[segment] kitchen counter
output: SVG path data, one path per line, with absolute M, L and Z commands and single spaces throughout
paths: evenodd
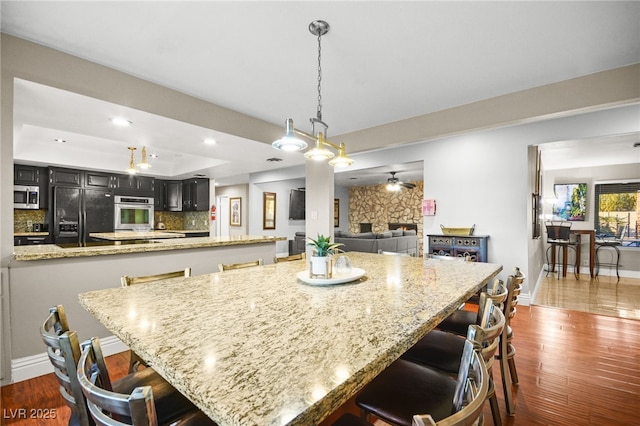
M 163 239 L 174 238 L 184 238 L 186 234 L 175 231 L 158 231 L 144 231 L 140 232 L 136 231 L 125 231 L 105 233 L 90 233 L 88 237 L 105 240 L 114 241 L 137 240 Z
M 242 235 L 244 236 L 218 237 L 172 238 L 164 239 L 150 239 L 148 244 L 109 245 L 109 246 L 62 248 L 52 244 L 28 246 L 14 246 L 14 261 L 32 261 L 65 258 L 84 257 L 153 252 L 174 250 L 234 246 L 268 243 L 286 240 L 287 237 Z
M 14 237 L 33 236 L 41 237 L 45 237 L 49 235 L 49 232 L 47 231 L 45 232 L 14 232 Z

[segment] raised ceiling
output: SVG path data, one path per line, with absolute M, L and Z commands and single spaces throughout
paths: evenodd
M 2 1 L 2 31 L 104 65 L 279 125 L 289 116 L 303 129 L 316 111 L 317 41 L 306 28 L 314 18 L 330 22 L 331 30 L 322 40 L 322 103 L 330 137 L 566 79 L 640 62 L 640 2 L 213 2 L 34 2 Z M 18 134 L 26 148 L 16 148 L 17 154 L 27 156 L 37 153 L 46 158 L 47 147 L 31 145 L 35 139 L 45 140 L 57 132 L 68 132 L 69 138 L 86 137 L 87 143 L 104 149 L 95 153 L 96 159 L 119 158 L 133 138 L 139 144 L 157 145 L 162 154 L 156 169 L 159 175 L 183 176 L 198 172 L 221 179 L 286 165 L 266 163 L 267 157 L 283 157 L 263 144 L 214 133 L 216 129 L 201 129 L 152 117 L 139 118 L 135 136 L 104 129 L 104 121 L 91 127 L 88 120 L 79 121 L 77 116 L 58 116 L 60 108 L 22 111 L 27 118 Z M 203 149 L 200 140 L 208 132 L 229 143 Z M 114 106 L 102 104 L 95 113 L 107 115 Z M 288 165 L 302 164 L 301 158 L 293 158 Z M 173 163 L 160 166 L 164 158 Z

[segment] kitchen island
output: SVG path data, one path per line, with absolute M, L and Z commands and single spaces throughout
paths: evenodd
M 112 335 L 78 304 L 77 295 L 82 292 L 108 288 L 119 287 L 121 275 L 138 276 L 178 270 L 191 267 L 194 275 L 217 272 L 219 263 L 230 263 L 243 262 L 262 258 L 265 264 L 271 264 L 276 254 L 276 242 L 287 239 L 283 237 L 244 235 L 246 236 L 177 238 L 151 240 L 147 243 L 85 247 L 62 248 L 52 244 L 14 247 L 14 258 L 9 264 L 9 292 L 11 327 L 11 353 L 13 380 L 19 380 L 32 377 L 37 368 L 46 369 L 41 374 L 50 371 L 51 366 L 44 353 L 45 348 L 37 331 L 47 314 L 50 307 L 62 304 L 66 308 L 71 327 L 77 331 L 80 338 L 85 339 L 92 336 L 107 337 Z M 112 349 L 107 345 L 107 354 L 127 349 L 115 339 L 106 339 L 105 343 L 113 342 Z
M 308 275 L 306 262 L 302 260 L 232 271 L 83 293 L 78 296 L 81 304 L 179 390 L 221 426 L 315 425 L 338 408 L 478 289 L 490 282 L 503 269 L 499 264 L 455 262 L 367 253 L 349 252 L 353 267 L 365 269 L 365 276 L 352 282 L 333 285 L 310 285 L 303 282 Z

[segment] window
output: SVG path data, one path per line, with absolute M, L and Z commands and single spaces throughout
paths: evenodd
M 595 184 L 595 209 L 596 215 L 595 226 L 596 234 L 610 236 L 618 236 L 618 232 L 624 230 L 624 238 L 637 238 L 640 225 L 638 221 L 640 213 L 640 182 L 635 182 L 625 183 L 622 182 L 618 183 Z

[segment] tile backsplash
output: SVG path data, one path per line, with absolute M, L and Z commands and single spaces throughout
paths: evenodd
M 32 232 L 32 224 L 37 223 L 45 223 L 46 216 L 47 210 L 30 210 L 14 209 L 14 233 L 19 232 Z
M 209 211 L 189 212 L 175 212 L 159 211 L 154 213 L 154 221 L 157 227 L 158 222 L 163 222 L 167 230 L 198 230 L 209 231 Z

